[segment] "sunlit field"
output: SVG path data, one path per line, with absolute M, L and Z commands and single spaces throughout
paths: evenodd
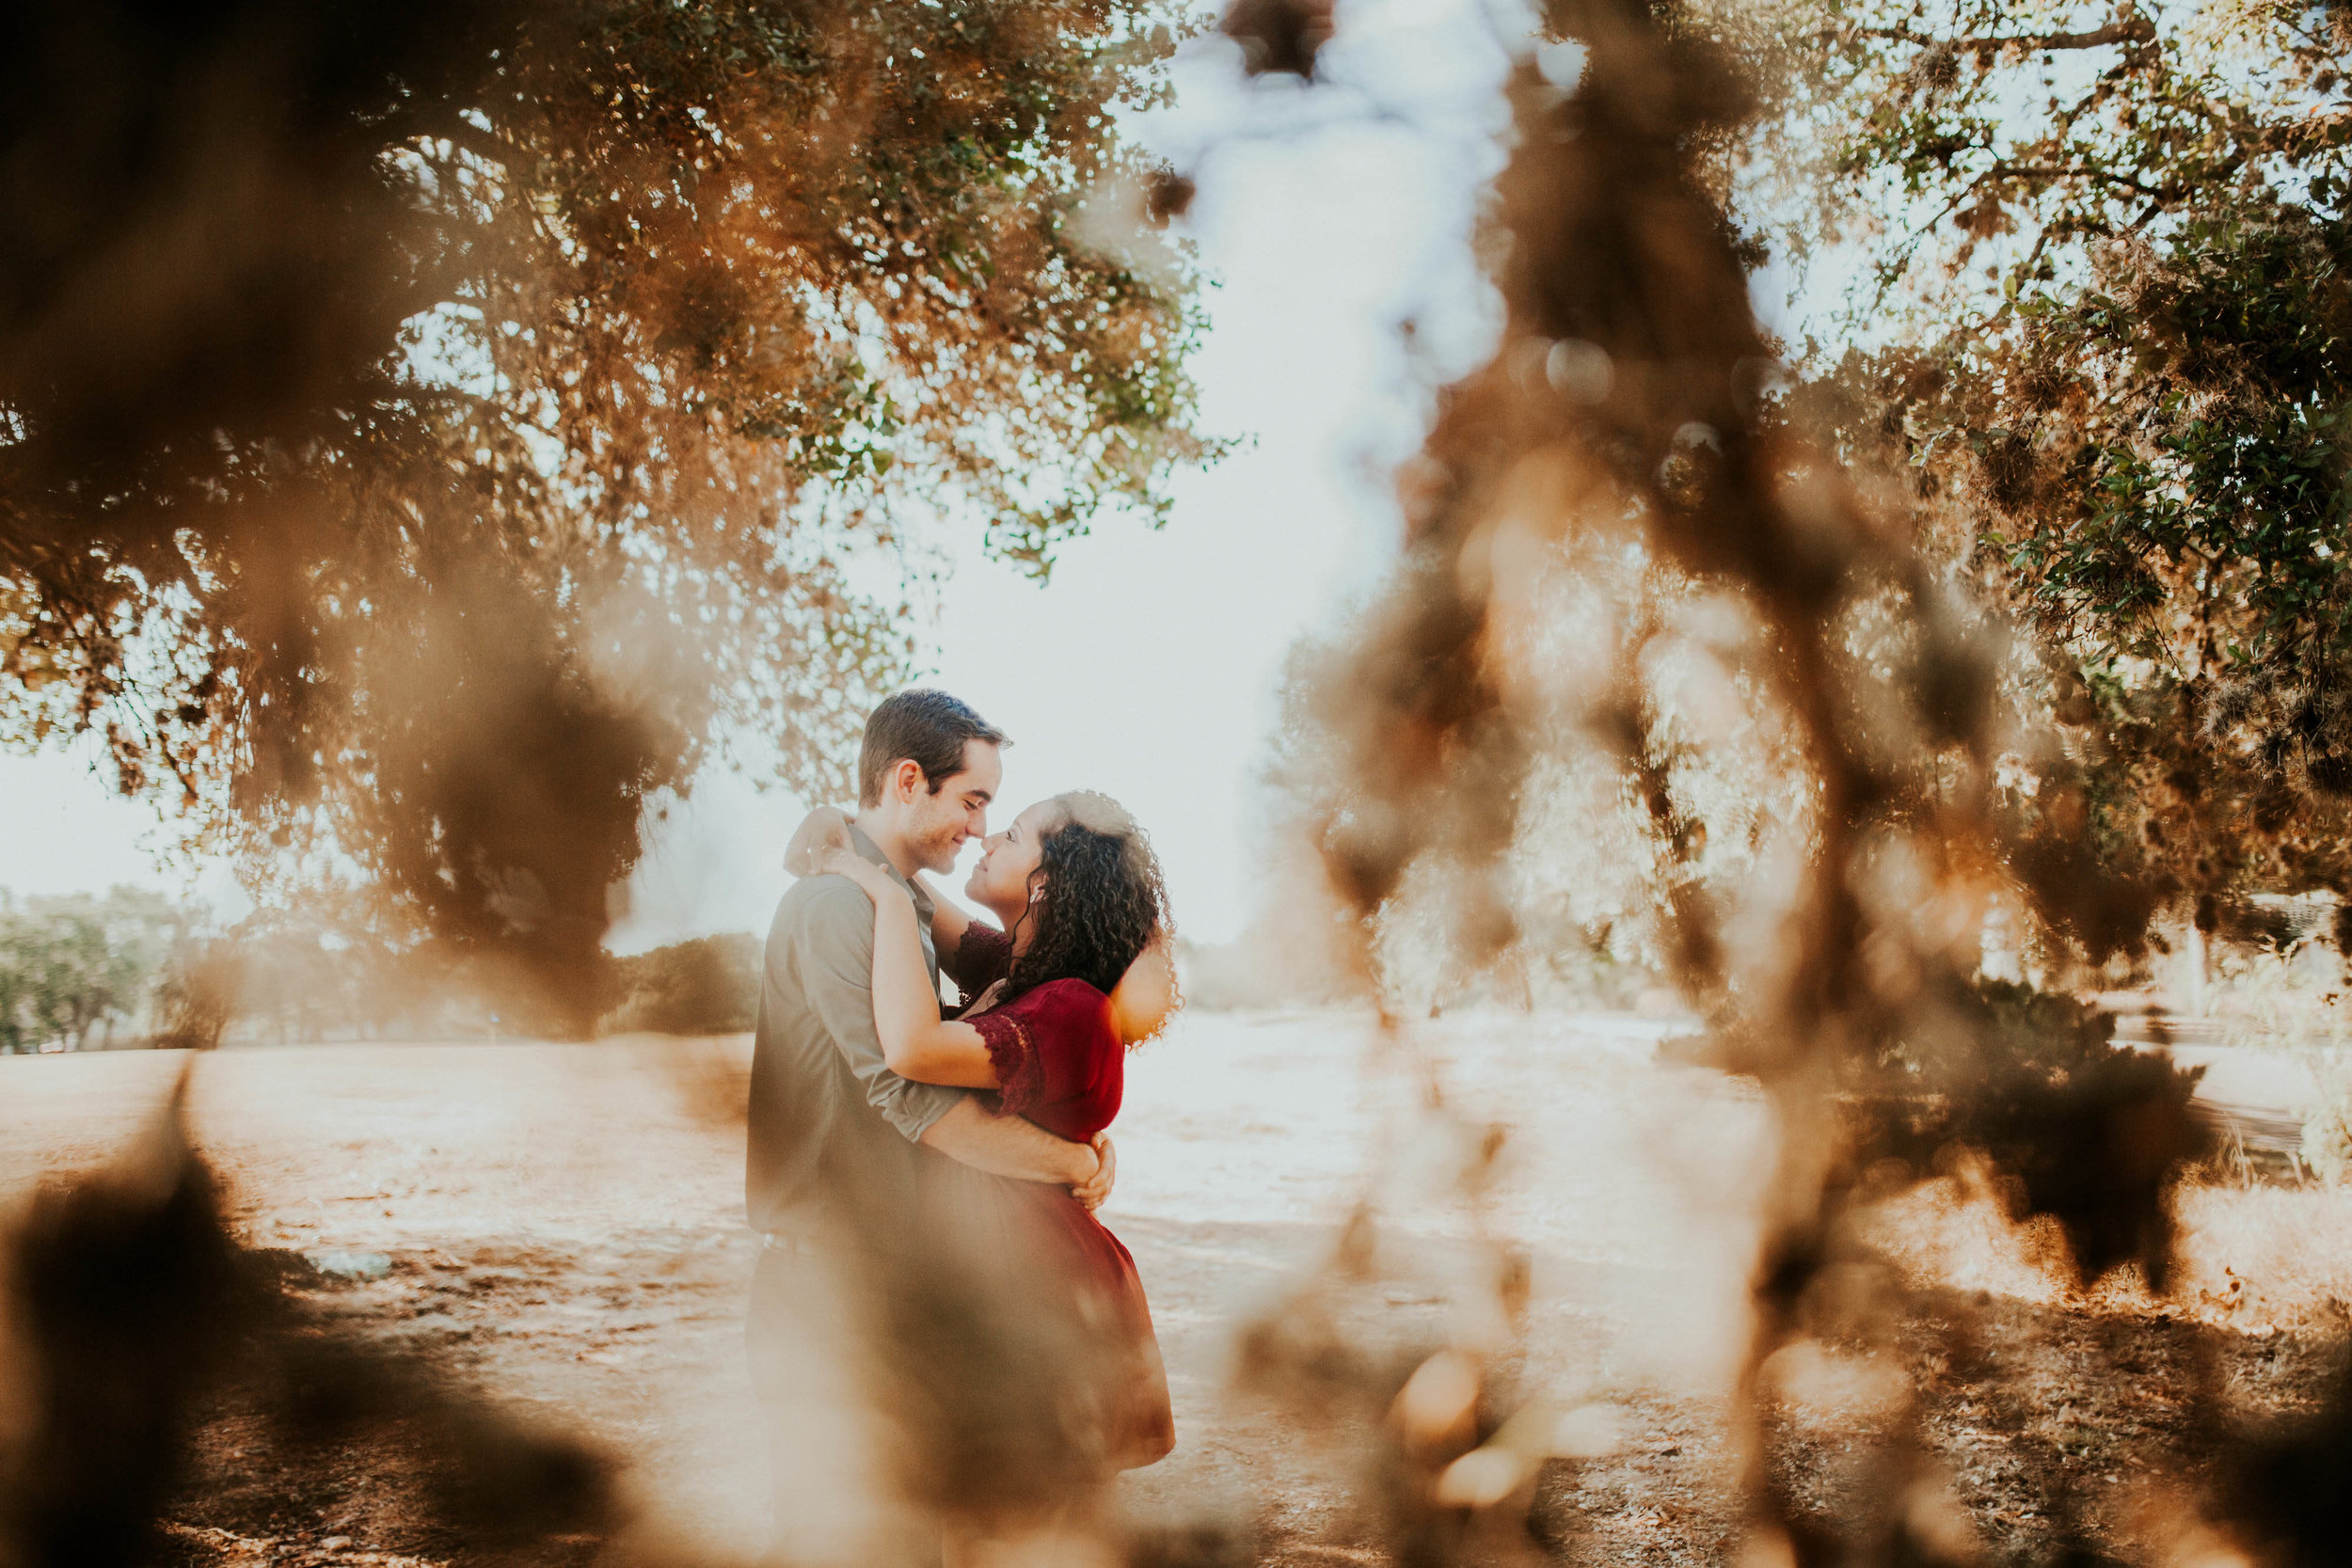
M 1766 1129 L 1752 1084 L 1675 1061 L 1670 1025 L 1622 1017 L 1468 1013 L 1381 1037 L 1362 1014 L 1193 1013 L 1133 1059 L 1110 1222 L 1136 1255 L 1168 1358 L 1180 1433 L 1175 1456 L 1121 1483 L 1136 1517 L 1256 1533 L 1271 1562 L 1384 1561 L 1359 1507 L 1361 1474 L 1345 1436 L 1258 1397 L 1237 1375 L 1237 1335 L 1270 1316 L 1331 1309 L 1350 1340 L 1406 1365 L 1440 1343 L 1492 1347 L 1516 1395 L 1586 1416 L 1589 1455 L 1547 1464 L 1531 1498 L 1535 1531 L 1607 1561 L 1718 1561 L 1735 1544 L 1733 1400 Z M 0 1171 L 13 1200 L 37 1181 L 107 1160 L 187 1075 L 193 1135 L 227 1180 L 235 1224 L 250 1245 L 285 1251 L 288 1289 L 310 1305 L 620 1459 L 638 1530 L 722 1559 L 755 1556 L 770 1528 L 765 1478 L 739 1340 L 754 1243 L 739 1219 L 743 1040 L 631 1037 L 587 1045 L 449 1043 L 81 1054 L 0 1059 Z M 2352 1227 L 2340 1190 L 2219 1183 L 2185 1195 L 2188 1283 L 2164 1304 L 2127 1285 L 2076 1297 L 2033 1264 L 2034 1243 L 1948 1182 L 1889 1205 L 1879 1223 L 1930 1304 L 1943 1291 L 1979 1306 L 1975 1370 L 1916 1313 L 1889 1345 L 1835 1344 L 1768 1363 L 1769 1408 L 1800 1455 L 1810 1429 L 1848 1443 L 1900 1396 L 1893 1367 L 1934 1363 L 1923 1399 L 1930 1440 L 1973 1515 L 2008 1521 L 2003 1558 L 2038 1541 L 2033 1498 L 2056 1479 L 2089 1491 L 2108 1527 L 2127 1534 L 2151 1467 L 2202 1463 L 2184 1397 L 2190 1359 L 2217 1356 L 2246 1410 L 2294 1407 L 2312 1390 L 2328 1285 Z M 244 1450 L 233 1398 L 201 1430 L 224 1483 L 177 1501 L 171 1533 L 194 1561 L 441 1560 L 398 1487 L 367 1463 L 293 1467 Z M 1369 1213 L 1373 1244 L 1343 1292 L 1319 1284 L 1352 1216 Z M 1497 1317 L 1489 1260 L 1521 1257 L 1531 1265 L 1517 1324 Z M 1495 1126 L 1504 1138 L 1489 1186 L 1462 1179 Z M 2035 1407 L 2033 1387 L 2074 1388 L 2064 1403 Z

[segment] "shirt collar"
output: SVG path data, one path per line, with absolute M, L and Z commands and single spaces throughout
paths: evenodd
M 882 867 L 893 879 L 907 889 L 917 910 L 923 917 L 926 932 L 934 906 L 922 885 L 902 875 L 874 842 L 852 822 L 849 826 L 849 834 L 852 849 L 866 860 Z

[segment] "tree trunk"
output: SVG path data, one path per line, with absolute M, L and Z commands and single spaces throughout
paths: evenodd
M 2210 978 L 2208 943 L 2205 934 L 2192 920 L 2186 932 L 2187 1013 L 2191 1018 L 2203 1018 L 2206 1012 L 2207 991 Z

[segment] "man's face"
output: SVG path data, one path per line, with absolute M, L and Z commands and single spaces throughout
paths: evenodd
M 965 839 L 986 836 L 986 811 L 1000 787 L 1002 775 L 1000 748 L 993 743 L 968 739 L 964 746 L 961 770 L 938 783 L 938 788 L 924 794 L 919 784 L 910 808 L 904 841 L 924 869 L 941 873 L 950 869 Z

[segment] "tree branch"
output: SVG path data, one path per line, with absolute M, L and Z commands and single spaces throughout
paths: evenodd
M 1924 47 L 1946 47 L 1957 52 L 1986 53 L 2015 47 L 2028 53 L 2090 49 L 2121 44 L 2145 44 L 2156 41 L 2155 26 L 2150 20 L 2136 13 L 2086 32 L 2005 35 L 1977 35 L 1948 40 L 1920 33 L 1904 26 L 1854 28 L 1851 35 L 1907 42 Z M 1819 36 L 1829 37 L 1833 30 L 1824 28 Z
M 1987 182 L 2004 180 L 2042 180 L 2052 182 L 2077 180 L 2124 188 L 2154 200 L 2165 201 L 2177 200 L 2182 193 L 2171 187 L 2153 187 L 2136 178 L 2093 165 L 2020 164 L 2002 160 L 1990 166 L 1970 188 Z
M 448 141 L 454 150 L 468 152 L 484 162 L 503 168 L 514 157 L 516 149 L 494 132 L 485 130 L 465 118 L 461 105 L 443 102 L 389 114 L 375 124 L 389 144 L 407 144 L 423 137 Z
M 2156 30 L 2152 21 L 2137 13 L 2112 21 L 2102 27 L 2086 32 L 2034 35 L 1991 35 L 1957 41 L 1955 47 L 1965 49 L 1994 49 L 2015 46 L 2029 52 L 2090 49 L 2118 44 L 2155 42 Z

